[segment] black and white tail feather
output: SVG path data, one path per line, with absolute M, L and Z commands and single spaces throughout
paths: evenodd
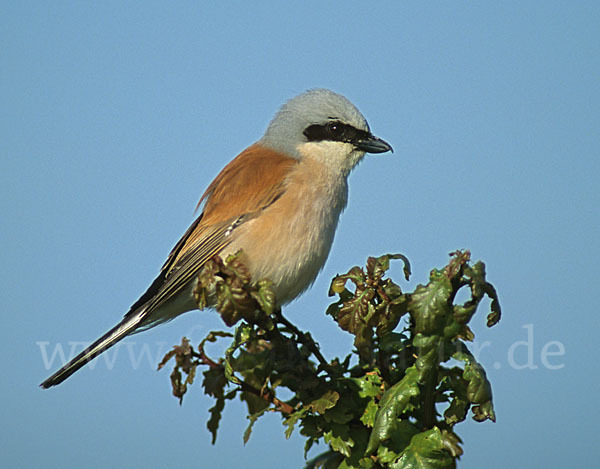
M 55 373 L 39 385 L 46 389 L 61 383 L 96 357 L 114 345 L 125 337 L 135 332 L 140 326 L 145 316 L 145 308 L 133 314 L 129 314 L 118 324 L 80 353 Z

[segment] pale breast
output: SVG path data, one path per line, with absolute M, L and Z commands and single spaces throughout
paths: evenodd
M 267 278 L 274 282 L 276 296 L 280 305 L 291 301 L 310 286 L 323 266 L 329 254 L 340 215 L 347 202 L 347 179 L 340 174 L 329 171 L 317 162 L 304 160 L 288 177 L 284 194 L 256 218 L 248 221 L 236 229 L 234 241 L 223 254 L 227 254 L 242 249 L 245 254 L 245 262 L 251 270 L 253 280 Z

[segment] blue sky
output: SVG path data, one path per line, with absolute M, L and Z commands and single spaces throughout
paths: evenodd
M 600 8 L 597 2 L 377 2 L 261 2 L 16 2 L 0 5 L 0 163 L 2 326 L 0 333 L 3 361 L 0 457 L 6 467 L 162 467 L 191 463 L 201 467 L 301 467 L 303 441 L 297 435 L 286 441 L 277 415 L 258 421 L 249 444 L 243 446 L 244 408 L 238 402 L 226 409 L 215 447 L 205 426 L 211 401 L 195 386 L 181 407 L 171 395 L 167 371 L 154 371 L 159 357 L 185 334 L 197 343 L 210 329 L 224 328 L 213 312 L 190 313 L 169 324 L 127 339 L 118 350 L 49 392 L 37 386 L 60 362 L 47 363 L 58 343 L 65 350 L 94 339 L 114 324 L 152 281 L 170 249 L 191 222 L 198 197 L 226 162 L 261 135 L 273 114 L 285 100 L 311 87 L 328 87 L 350 98 L 369 120 L 372 130 L 394 146 L 395 154 L 369 155 L 350 176 L 350 197 L 327 265 L 312 289 L 286 309 L 290 319 L 313 332 L 327 357 L 345 354 L 352 341 L 325 316 L 329 278 L 377 253 L 402 252 L 412 260 L 414 273 L 408 288 L 425 281 L 431 267 L 445 265 L 449 251 L 465 247 L 488 265 L 488 276 L 498 290 L 505 315 L 497 328 L 486 330 L 483 310 L 473 323 L 481 359 L 492 381 L 498 422 L 479 424 L 469 421 L 456 428 L 466 444 L 460 467 L 595 467 L 600 454 L 596 441 L 598 410 L 592 401 L 600 388 L 598 359 L 597 266 L 600 259 L 599 160 L 600 136 Z

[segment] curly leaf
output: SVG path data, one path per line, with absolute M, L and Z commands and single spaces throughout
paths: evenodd
M 248 299 L 245 294 L 245 292 L 239 280 L 230 280 L 227 282 L 223 282 L 218 284 L 216 289 L 217 297 L 215 308 L 222 318 L 226 325 L 231 327 L 237 323 L 242 317 L 241 309 L 247 305 Z
M 483 262 L 479 261 L 472 266 L 466 273 L 470 279 L 470 284 L 473 300 L 477 305 L 486 294 L 491 300 L 491 312 L 487 318 L 487 326 L 491 327 L 498 323 L 501 317 L 501 310 L 497 293 L 493 285 L 486 281 L 486 274 L 485 265 Z
M 485 371 L 482 366 L 473 361 L 466 364 L 463 375 L 464 379 L 468 381 L 467 394 L 469 401 L 477 405 L 472 408 L 475 420 L 480 422 L 489 419 L 495 422 L 495 414 L 493 409 L 491 385 L 487 379 Z
M 386 254 L 376 258 L 371 256 L 367 260 L 367 273 L 369 277 L 379 279 L 383 277 L 385 273 L 390 267 L 390 260 L 400 259 L 404 262 L 403 272 L 406 280 L 409 280 L 411 273 L 410 263 L 407 257 L 401 254 Z
M 337 314 L 337 321 L 341 328 L 355 335 L 360 332 L 363 327 L 365 327 L 367 318 L 369 313 L 369 303 L 376 293 L 371 287 L 364 290 L 358 290 L 352 299 L 343 303 Z
M 449 279 L 456 279 L 461 276 L 465 266 L 467 266 L 471 256 L 470 251 L 466 250 L 457 250 L 457 251 L 450 253 L 451 259 L 448 265 L 444 269 L 445 274 L 447 275 Z
M 214 343 L 215 342 L 220 338 L 233 337 L 233 336 L 234 335 L 229 332 L 221 331 L 210 331 L 206 336 L 200 343 L 198 347 L 200 349 L 198 350 L 203 350 L 205 344 L 208 342 Z
M 488 297 L 491 298 L 491 306 L 490 304 L 491 311 L 487 317 L 487 326 L 491 327 L 495 325 L 500 321 L 501 315 L 501 309 L 497 293 L 495 289 L 492 284 L 486 282 L 485 287 L 485 292 Z
M 346 283 L 348 279 L 348 277 L 341 276 L 337 275 L 339 276 L 334 277 L 331 283 L 329 292 L 329 296 L 333 296 L 336 294 L 341 294 L 346 288 Z
M 467 397 L 467 389 L 466 384 L 462 378 L 463 377 L 458 377 L 452 381 L 452 394 L 449 407 L 444 412 L 444 419 L 448 425 L 453 426 L 456 424 L 465 420 L 468 411 L 470 407 L 470 403 Z
M 399 458 L 389 465 L 390 469 L 446 469 L 455 468 L 455 461 L 451 454 L 446 450 L 445 443 L 442 437 L 442 433 L 439 428 L 435 427 L 427 431 L 419 433 L 413 436 L 408 447 L 404 450 Z
M 452 313 L 450 302 L 453 291 L 452 284 L 446 275 L 441 271 L 434 269 L 430 275 L 430 281 L 426 286 L 418 285 L 415 291 L 411 296 L 408 308 L 415 323 L 415 332 L 428 335 L 435 334 L 441 335 L 448 316 Z
M 450 430 L 443 429 L 441 433 L 442 433 L 442 441 L 445 449 L 450 453 L 453 458 L 459 458 L 463 453 L 463 451 L 459 444 L 463 442 L 455 433 Z
M 262 280 L 257 283 L 258 290 L 252 292 L 252 296 L 257 302 L 260 308 L 265 314 L 270 315 L 275 311 L 276 307 L 276 301 L 275 294 L 272 288 L 273 283 L 269 280 Z
M 344 291 L 346 283 L 349 280 L 357 286 L 359 287 L 365 284 L 366 278 L 364 271 L 358 266 L 353 266 L 347 273 L 342 275 L 338 275 L 332 280 L 329 292 L 329 296 L 342 293 Z
M 208 306 L 209 306 L 209 298 L 216 290 L 217 283 L 222 281 L 222 278 L 218 274 L 223 266 L 223 262 L 219 256 L 215 256 L 208 260 L 198 274 L 198 281 L 193 291 L 194 297 L 199 309 L 202 310 Z
M 225 260 L 225 268 L 223 269 L 227 275 L 236 278 L 240 279 L 241 283 L 245 285 L 251 281 L 251 276 L 249 270 L 246 266 L 241 260 L 242 254 L 242 250 L 239 250 L 234 254 L 229 255 Z
M 381 443 L 390 438 L 400 415 L 408 409 L 410 399 L 418 395 L 419 391 L 418 381 L 419 373 L 414 365 L 406 370 L 406 373 L 403 379 L 386 391 L 381 400 L 369 441 L 366 452 L 367 455 L 373 454 Z
M 463 344 L 459 350 L 453 354 L 453 358 L 464 361 L 465 365 L 462 377 L 466 383 L 466 398 L 471 404 L 478 404 L 472 408 L 473 414 L 473 418 L 477 421 L 483 421 L 488 419 L 495 422 L 495 415 L 492 402 L 492 392 L 491 385 L 487 378 L 484 368 L 477 362 L 473 356 Z

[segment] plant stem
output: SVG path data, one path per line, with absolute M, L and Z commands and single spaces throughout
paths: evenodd
M 316 357 L 323 369 L 329 371 L 330 367 L 328 362 L 321 353 L 318 346 L 309 334 L 301 331 L 292 323 L 283 316 L 280 307 L 274 313 L 277 320 L 291 331 L 297 336 L 299 342 L 308 347 L 312 354 Z

